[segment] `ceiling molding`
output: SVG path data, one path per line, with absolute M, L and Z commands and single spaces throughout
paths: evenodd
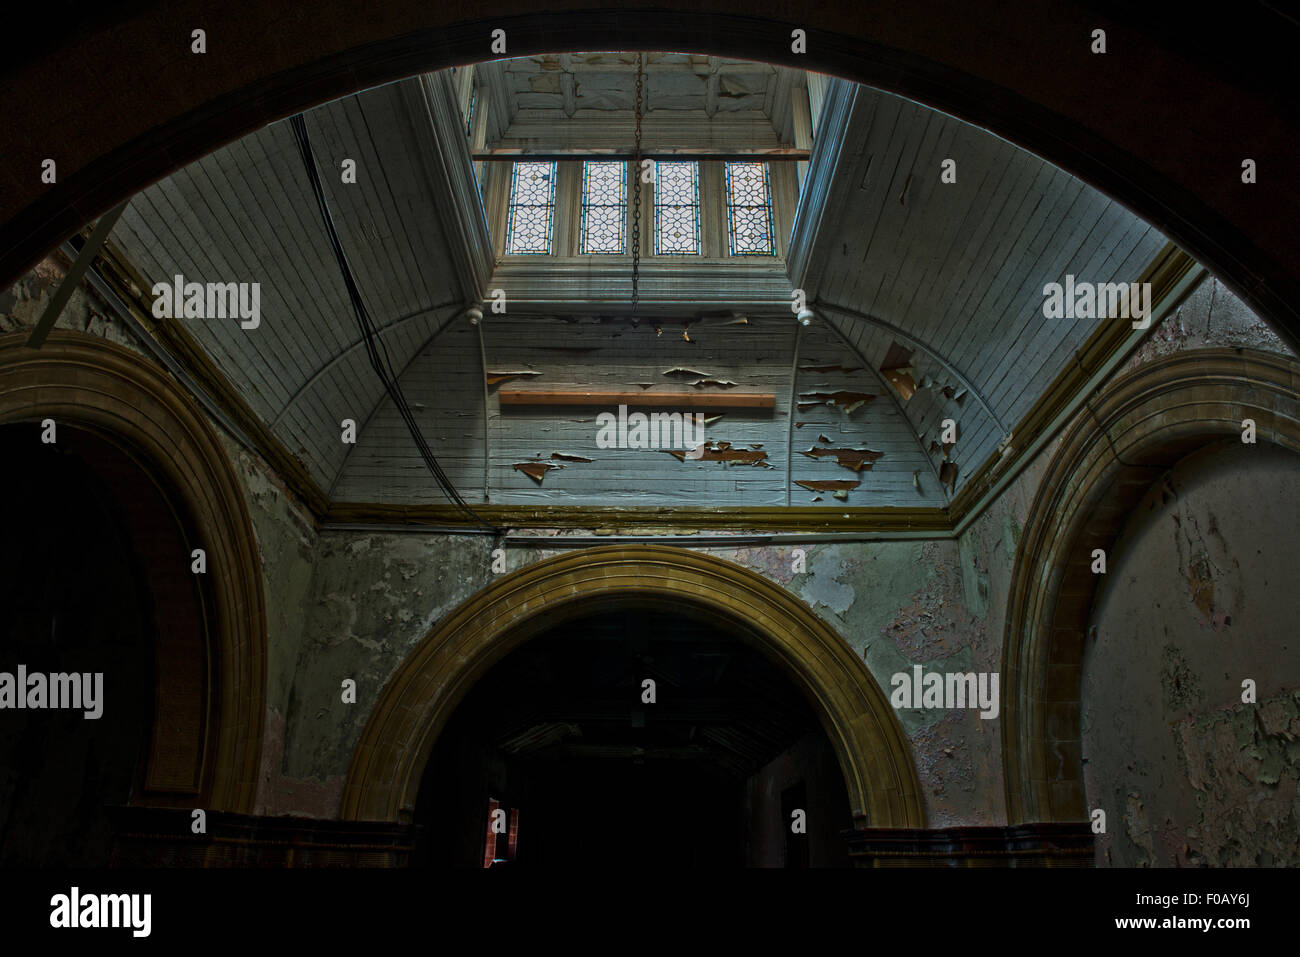
M 711 117 L 705 112 L 665 111 L 661 114 L 650 113 L 643 118 L 643 143 L 648 150 L 659 144 L 686 149 L 720 148 L 725 149 L 781 148 L 792 144 L 784 142 L 761 111 L 720 112 Z M 562 109 L 550 110 L 530 109 L 519 111 L 514 120 L 491 145 L 503 147 L 526 147 L 532 142 L 540 147 L 581 149 L 609 146 L 611 142 L 632 146 L 635 123 L 633 111 L 579 110 L 569 118 Z
M 813 150 L 803 188 L 797 205 L 787 257 L 791 288 L 808 288 L 808 280 L 814 261 L 813 256 L 819 244 L 826 244 L 822 227 L 831 197 L 831 188 L 842 160 L 851 114 L 860 86 L 836 78 L 828 84 L 822 114 L 816 129 Z
M 694 314 L 704 307 L 789 313 L 790 289 L 783 262 L 777 257 L 764 257 L 765 262 L 726 260 L 683 262 L 642 261 L 640 265 L 639 304 L 642 315 L 659 310 L 670 315 Z M 631 258 L 601 256 L 567 260 L 554 257 L 518 257 L 500 263 L 491 276 L 490 287 L 505 289 L 509 311 L 540 310 L 558 314 L 585 314 L 628 313 L 631 294 Z M 736 279 L 743 275 L 746 297 L 736 298 Z
M 631 534 L 661 531 L 705 530 L 790 532 L 904 533 L 929 537 L 951 537 L 952 523 L 945 508 L 851 507 L 792 507 L 716 508 L 670 507 L 627 508 L 592 506 L 475 505 L 475 510 L 483 520 L 500 529 L 575 529 L 611 534 Z M 322 519 L 323 527 L 346 525 L 426 526 L 453 531 L 482 529 L 452 505 L 400 505 L 354 502 L 333 504 Z
M 467 302 L 481 298 L 493 266 L 494 248 L 478 183 L 449 71 L 441 71 L 404 82 L 399 86 L 402 102 L 408 111 L 419 154 L 430 167 L 427 180 L 435 198 L 435 205 L 460 281 L 462 298 Z

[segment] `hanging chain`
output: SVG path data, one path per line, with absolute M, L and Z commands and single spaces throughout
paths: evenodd
M 638 54 L 635 94 L 635 141 L 633 174 L 634 180 L 633 194 L 632 239 L 632 291 L 631 295 L 632 317 L 635 322 L 637 317 L 639 300 L 639 270 L 641 239 L 640 220 L 641 216 L 642 150 L 643 74 L 643 54 Z

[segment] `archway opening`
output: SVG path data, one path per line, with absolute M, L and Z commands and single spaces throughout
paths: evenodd
M 781 586 L 740 565 L 689 549 L 644 545 L 614 545 L 578 550 L 531 564 L 496 581 L 441 619 L 388 681 L 356 747 L 342 797 L 341 818 L 356 821 L 409 821 L 419 798 L 419 786 L 435 742 L 466 694 L 505 656 L 537 636 L 593 614 L 629 608 L 690 616 L 736 636 L 777 664 L 814 709 L 835 751 L 856 827 L 919 827 L 925 824 L 919 784 L 905 736 L 886 696 L 844 639 Z
M 111 807 L 140 801 L 149 784 L 150 729 L 154 720 L 154 648 L 158 625 L 178 626 L 181 616 L 198 610 L 192 582 L 179 593 L 167 588 L 168 574 L 150 574 L 150 551 L 176 532 L 147 479 L 121 450 L 91 433 L 61 426 L 55 443 L 44 443 L 40 426 L 22 423 L 0 426 L 0 494 L 7 547 L 0 551 L 0 757 L 0 866 L 105 866 L 113 854 Z
M 41 350 L 26 349 L 24 332 L 0 337 L 0 424 L 55 427 L 52 444 L 29 432 L 23 443 L 54 445 L 60 452 L 81 455 L 128 517 L 132 545 L 152 597 L 154 686 L 168 693 L 145 696 L 154 708 L 142 804 L 248 813 L 254 806 L 264 716 L 266 628 L 260 557 L 239 482 L 221 442 L 193 402 L 166 373 L 123 346 L 84 334 L 54 330 Z M 195 549 L 203 549 L 206 568 L 195 570 Z M 27 502 L 15 499 L 15 508 L 27 508 Z M 60 499 L 47 507 L 68 507 Z
M 1016 823 L 1083 821 L 1092 815 L 1085 789 L 1081 702 L 1083 659 L 1102 580 L 1114 588 L 1113 570 L 1100 575 L 1096 564 L 1101 553 L 1113 566 L 1125 546 L 1120 537 L 1155 483 L 1155 495 L 1168 494 L 1167 474 L 1202 450 L 1229 450 L 1238 461 L 1258 464 L 1274 457 L 1272 446 L 1290 453 L 1300 452 L 1300 421 L 1295 417 L 1297 366 L 1291 358 L 1239 349 L 1202 349 L 1181 353 L 1133 371 L 1117 380 L 1067 429 L 1041 480 L 1022 537 L 1009 597 L 1003 660 L 1003 738 L 1009 820 Z M 1203 590 L 1206 564 L 1198 561 L 1182 567 L 1181 573 Z M 1123 582 L 1133 588 L 1131 568 Z M 1159 499 L 1145 499 L 1148 509 Z M 1148 639 L 1166 643 L 1159 634 Z
M 505 656 L 467 693 L 439 736 L 423 774 L 414 816 L 422 837 L 413 862 L 435 866 L 634 867 L 843 866 L 849 863 L 842 833 L 853 825 L 847 790 L 832 746 L 809 702 L 778 664 L 714 623 L 628 601 L 554 626 Z

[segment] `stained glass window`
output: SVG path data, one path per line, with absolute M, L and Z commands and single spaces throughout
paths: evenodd
M 580 242 L 580 254 L 622 254 L 625 250 L 627 212 L 626 164 L 621 161 L 584 161 L 583 172 Z
M 556 162 L 547 162 L 516 162 L 513 167 L 505 249 L 507 254 L 551 254 L 555 207 Z
M 655 162 L 654 204 L 655 253 L 665 255 L 701 253 L 698 163 L 693 162 Z
M 769 255 L 774 252 L 771 198 L 767 164 L 762 162 L 743 161 L 726 163 L 726 189 L 728 208 L 728 227 L 731 255 Z

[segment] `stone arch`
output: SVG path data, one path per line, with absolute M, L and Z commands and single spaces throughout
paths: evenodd
M 1097 583 L 1090 566 L 1093 548 L 1111 549 L 1130 512 L 1160 474 L 1188 455 L 1214 443 L 1240 442 L 1243 418 L 1255 419 L 1258 441 L 1300 452 L 1300 363 L 1286 356 L 1241 349 L 1207 349 L 1182 352 L 1132 371 L 1113 382 L 1069 427 L 1038 488 L 1018 550 L 1009 593 L 1002 670 L 1002 728 L 1008 823 L 1083 821 L 1087 816 L 1083 786 L 1080 722 L 1081 664 Z
M 264 722 L 266 617 L 259 554 L 240 483 L 218 437 L 195 404 L 164 372 L 123 346 L 84 334 L 55 330 L 40 350 L 25 348 L 27 331 L 0 337 L 0 424 L 54 420 L 59 426 L 88 431 L 121 451 L 155 485 L 187 543 L 176 559 L 188 571 L 190 547 L 204 547 L 210 568 L 195 619 L 183 635 L 160 627 L 156 656 L 158 687 L 165 688 L 172 705 L 189 709 L 174 721 L 157 712 L 146 777 L 157 785 L 157 794 L 145 794 L 146 803 L 176 803 L 250 814 L 254 807 Z M 194 655 L 202 655 L 202 666 L 195 667 Z
M 844 640 L 785 589 L 752 571 L 722 559 L 681 548 L 648 546 L 597 546 L 545 560 L 502 578 L 447 615 L 425 638 L 388 681 L 354 753 L 343 796 L 341 818 L 352 820 L 408 820 L 425 765 L 440 731 L 467 691 L 496 661 L 537 634 L 569 619 L 635 602 L 639 607 L 657 607 L 709 621 L 748 640 L 780 665 L 813 705 L 838 756 L 856 824 L 877 827 L 921 827 L 925 823 L 919 783 L 906 738 L 885 694 Z

